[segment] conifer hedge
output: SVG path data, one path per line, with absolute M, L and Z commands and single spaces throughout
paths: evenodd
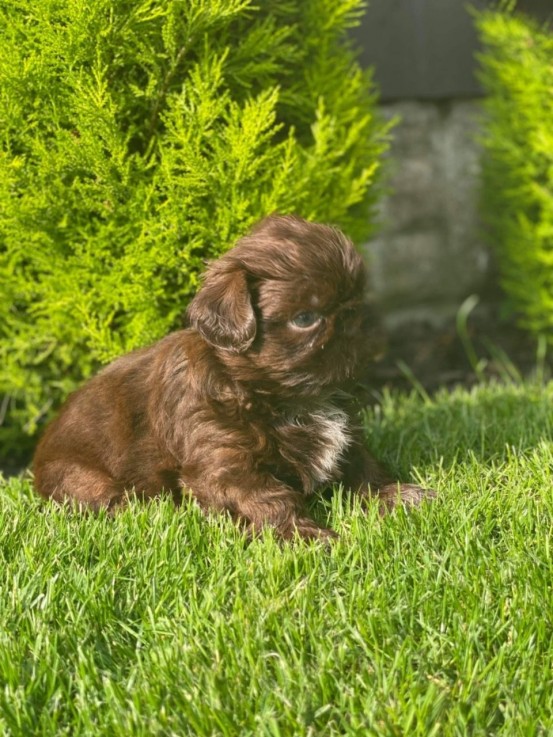
M 64 0 L 13 0 L 0 8 L 0 280 L 0 444 L 5 454 L 21 448 L 68 393 L 101 364 L 177 327 L 206 260 L 220 255 L 258 218 L 276 210 L 339 224 L 356 240 L 367 235 L 378 190 L 375 186 L 388 130 L 374 115 L 375 97 L 370 76 L 359 68 L 346 34 L 362 15 L 361 0 Z
M 483 210 L 489 229 L 490 240 L 496 252 L 502 283 L 512 308 L 519 316 L 521 325 L 536 335 L 545 335 L 553 343 L 553 35 L 551 27 L 540 26 L 530 19 L 516 13 L 512 1 L 477 15 L 477 25 L 485 50 L 480 56 L 481 78 L 486 90 L 483 173 Z

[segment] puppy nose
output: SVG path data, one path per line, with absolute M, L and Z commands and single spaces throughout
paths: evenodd
M 386 338 L 382 323 L 376 310 L 370 304 L 364 304 L 346 308 L 340 313 L 339 320 L 339 330 L 343 336 L 363 343 L 370 356 L 375 360 L 383 356 L 386 351 Z
M 346 336 L 350 337 L 360 332 L 362 325 L 364 321 L 363 316 L 363 309 L 358 307 L 349 307 L 342 310 L 339 316 L 339 327 L 342 334 Z
M 378 361 L 384 356 L 387 350 L 387 335 L 380 315 L 377 309 L 370 305 L 364 305 L 362 309 L 360 332 L 363 338 L 367 340 L 367 348 L 372 359 Z

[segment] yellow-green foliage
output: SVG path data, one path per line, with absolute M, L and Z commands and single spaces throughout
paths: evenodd
M 339 224 L 356 240 L 367 234 L 377 193 L 374 183 L 386 141 L 386 127 L 375 118 L 371 78 L 360 69 L 346 39 L 346 30 L 360 19 L 362 0 L 93 0 L 16 0 L 0 7 L 0 360 L 0 441 L 22 444 L 21 429 L 31 436 L 58 403 L 102 362 L 155 339 L 179 325 L 188 298 L 195 291 L 204 261 L 223 252 L 258 218 L 275 210 Z
M 513 308 L 519 315 L 521 325 L 535 334 L 545 334 L 553 340 L 553 36 L 551 30 L 513 12 L 512 2 L 499 10 L 483 12 L 477 16 L 477 23 L 484 46 L 484 53 L 480 56 L 482 80 L 488 95 L 485 104 L 486 114 L 484 142 L 485 152 L 483 170 L 483 206 L 492 242 L 496 250 L 503 285 Z

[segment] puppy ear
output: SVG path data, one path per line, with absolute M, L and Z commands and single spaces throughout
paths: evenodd
M 198 331 L 206 341 L 212 345 L 238 353 L 244 352 L 252 343 L 256 334 L 256 320 L 248 287 L 245 270 L 236 266 L 221 268 L 221 264 L 216 262 L 207 273 L 203 286 L 188 307 L 187 314 L 190 325 Z

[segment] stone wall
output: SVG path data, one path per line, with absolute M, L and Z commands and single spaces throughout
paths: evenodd
M 478 212 L 480 153 L 478 139 L 480 104 L 476 99 L 443 102 L 417 101 L 391 103 L 381 107 L 385 118 L 400 118 L 394 129 L 389 164 L 390 194 L 383 201 L 379 215 L 380 228 L 377 236 L 365 246 L 375 289 L 389 328 L 411 321 L 428 322 L 437 325 L 451 320 L 466 297 L 474 293 L 482 296 L 493 292 L 489 251 L 484 244 Z

